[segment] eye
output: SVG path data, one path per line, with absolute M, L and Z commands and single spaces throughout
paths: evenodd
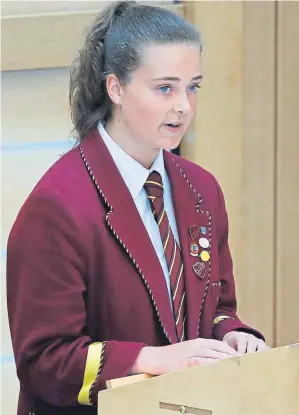
M 160 86 L 159 89 L 163 94 L 165 94 L 169 92 L 170 92 L 171 88 L 169 85 L 162 85 L 164 86 Z
M 189 88 L 189 90 L 191 93 L 195 93 L 197 89 L 202 88 L 198 85 L 200 84 L 193 84 L 195 85 L 191 85 Z

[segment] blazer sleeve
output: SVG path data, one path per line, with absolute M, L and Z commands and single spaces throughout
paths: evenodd
M 213 339 L 222 340 L 225 334 L 231 331 L 242 331 L 250 333 L 264 340 L 263 334 L 243 323 L 237 316 L 237 305 L 235 287 L 235 283 L 233 273 L 233 267 L 231 255 L 228 242 L 228 218 L 223 193 L 218 183 L 216 182 L 218 193 L 217 221 L 218 243 L 219 273 L 221 284 L 219 299 L 213 324 Z
M 105 380 L 128 375 L 131 368 L 144 344 L 112 341 L 92 342 L 87 330 L 85 296 L 87 287 L 86 276 L 88 254 L 82 240 L 82 230 L 79 226 L 82 221 L 70 207 L 60 201 L 63 197 L 43 189 L 36 194 L 31 195 L 20 211 L 9 237 L 7 253 L 7 294 L 9 321 L 18 376 L 23 387 L 30 396 L 56 406 L 63 407 L 79 404 L 86 405 L 97 405 L 97 391 L 105 388 Z

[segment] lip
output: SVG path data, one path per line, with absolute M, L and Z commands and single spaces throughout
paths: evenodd
M 183 124 L 177 124 L 178 126 L 176 128 L 168 126 L 167 124 L 164 124 L 165 129 L 168 130 L 169 133 L 173 135 L 177 135 L 177 134 L 182 132 L 183 126 Z

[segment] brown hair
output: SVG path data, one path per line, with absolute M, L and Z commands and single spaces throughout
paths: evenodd
M 122 83 L 128 83 L 130 79 L 130 74 L 140 67 L 142 47 L 148 43 L 196 43 L 202 53 L 201 34 L 193 25 L 171 11 L 164 8 L 138 4 L 134 1 L 118 1 L 104 9 L 96 18 L 89 28 L 84 44 L 77 57 L 71 65 L 70 76 L 70 87 L 69 96 L 72 119 L 78 140 L 82 139 L 96 126 L 99 121 L 106 121 L 112 116 L 112 104 L 106 89 L 106 79 L 109 74 L 114 73 Z

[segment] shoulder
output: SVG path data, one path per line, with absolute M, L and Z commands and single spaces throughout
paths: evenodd
M 71 216 L 74 211 L 84 207 L 84 200 L 87 192 L 89 192 L 89 187 L 88 185 L 90 181 L 88 173 L 81 157 L 79 148 L 75 147 L 60 157 L 45 173 L 39 180 L 26 199 L 20 209 L 15 222 L 25 221 L 34 216 L 34 217 L 55 219 L 59 216 L 66 218 Z
M 44 174 L 39 180 L 28 197 L 29 200 L 39 198 L 57 199 L 63 201 L 72 202 L 72 198 L 76 195 L 81 188 L 86 186 L 86 182 L 89 182 L 89 176 L 81 156 L 79 147 L 75 147 L 62 155 Z
M 80 191 L 81 182 L 85 167 L 83 162 L 80 162 L 80 150 L 75 148 L 64 155 L 44 174 L 22 205 L 9 232 L 7 244 L 7 254 L 10 262 L 16 261 L 21 262 L 38 251 L 42 259 L 48 260 L 53 252 L 58 252 L 57 255 L 72 258 L 73 253 L 80 253 L 80 261 L 88 257 L 86 245 L 86 221 L 82 220 L 82 213 L 88 204 Z
M 41 178 L 33 190 L 38 191 L 47 189 L 49 192 L 64 193 L 68 188 L 80 183 L 80 178 L 82 177 L 82 173 L 86 170 L 83 162 L 81 157 L 79 147 L 75 147 L 60 157 L 46 172 Z

